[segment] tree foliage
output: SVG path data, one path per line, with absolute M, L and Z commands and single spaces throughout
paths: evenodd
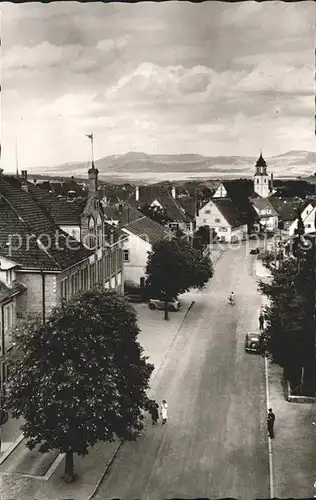
M 41 453 L 54 449 L 65 453 L 71 468 L 72 454 L 86 455 L 89 447 L 100 441 L 112 441 L 115 436 L 123 440 L 135 440 L 143 427 L 142 409 L 147 408 L 151 403 L 146 394 L 153 366 L 149 364 L 137 339 L 139 331 L 135 312 L 131 305 L 114 291 L 94 290 L 77 296 L 52 312 L 44 326 L 38 319 L 21 325 L 14 334 L 16 349 L 10 360 L 10 377 L 7 388 L 6 407 L 15 418 L 23 417 L 25 421 L 23 429 L 30 450 L 39 444 Z M 65 470 L 70 480 L 74 470 Z
M 302 253 L 300 259 L 294 257 L 279 261 L 277 268 L 267 261 L 266 263 L 270 270 L 272 277 L 271 283 L 259 282 L 259 290 L 270 299 L 270 304 L 266 309 L 265 315 L 266 321 L 266 328 L 265 332 L 269 340 L 268 346 L 274 361 L 284 368 L 284 376 L 289 381 L 294 392 L 298 393 L 313 394 L 315 390 L 315 361 L 313 315 L 315 282 L 312 278 L 312 252 Z
M 200 226 L 195 232 L 193 238 L 193 247 L 198 250 L 202 252 L 206 249 L 208 245 L 214 241 L 215 237 L 214 233 L 216 234 L 214 229 L 211 229 L 209 226 L 205 225 L 204 226 Z
M 152 252 L 149 253 L 146 271 L 147 277 L 147 285 L 154 293 L 158 293 L 167 300 L 176 297 L 192 288 L 202 289 L 213 275 L 213 268 L 211 260 L 208 256 L 203 257 L 200 252 L 195 249 L 185 240 L 174 239 L 170 241 L 161 241 L 155 244 Z
M 142 213 L 156 222 L 164 226 L 173 220 L 168 216 L 165 208 L 157 206 L 144 205 L 144 206 L 140 208 Z

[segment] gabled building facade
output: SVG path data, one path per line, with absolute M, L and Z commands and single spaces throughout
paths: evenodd
M 148 217 L 144 216 L 141 218 L 133 221 L 125 225 L 122 229 L 127 236 L 127 238 L 124 242 L 123 250 L 124 252 L 124 272 L 125 282 L 136 286 L 140 285 L 142 279 L 145 279 L 146 273 L 146 268 L 148 256 L 148 252 L 152 251 L 154 244 L 159 241 L 172 239 L 172 232 L 162 226 Z
M 259 224 L 255 228 L 256 231 L 265 230 L 263 231 L 274 232 L 278 227 L 278 215 L 276 211 L 273 206 L 267 198 L 253 198 L 251 201 L 252 205 L 258 215 L 259 219 Z
M 280 229 L 285 235 L 288 234 L 291 227 L 293 223 L 297 218 L 298 212 L 301 208 L 303 203 L 302 200 L 293 198 L 287 198 L 275 197 L 273 196 L 269 198 L 269 201 L 272 205 L 277 213 L 278 217 L 278 224 Z
M 213 198 L 224 198 L 228 197 L 228 193 L 226 188 L 224 184 L 225 183 L 220 183 L 216 190 L 215 191 L 212 197 Z
M 215 231 L 220 241 L 226 243 L 244 239 L 247 234 L 247 226 L 238 210 L 234 205 L 231 199 L 227 198 L 221 198 L 217 197 L 210 200 L 203 206 L 199 209 L 196 221 L 196 225 L 197 229 L 202 226 L 209 226 L 210 229 Z
M 312 233 L 316 231 L 315 223 L 316 209 L 316 201 L 310 201 L 301 212 L 301 216 L 304 226 L 305 230 L 305 234 Z M 290 225 L 288 230 L 289 236 L 293 236 L 294 235 L 298 225 L 298 217 L 296 217 L 294 221 L 292 221 L 291 225 Z
M 92 261 L 93 251 L 86 248 L 80 243 L 61 229 L 42 205 L 36 201 L 31 192 L 31 183 L 23 180 L 8 176 L 4 176 L 1 171 L 0 178 L 0 258 L 13 262 L 15 266 L 15 279 L 26 287 L 25 293 L 21 294 L 20 305 L 20 314 L 35 313 L 41 313 L 44 321 L 53 307 L 60 304 L 62 296 L 62 283 L 65 278 L 70 277 L 72 284 L 70 295 L 81 289 L 88 289 L 92 283 L 93 266 Z M 81 276 L 85 276 L 86 280 L 81 282 Z

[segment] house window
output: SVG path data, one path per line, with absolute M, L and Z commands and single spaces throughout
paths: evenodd
M 68 279 L 68 278 L 66 278 L 61 281 L 61 297 L 67 299 L 69 298 Z
M 124 250 L 124 260 L 125 262 L 129 262 L 130 258 L 129 254 L 129 250 Z
M 257 179 L 257 184 L 259 184 L 259 179 Z
M 210 214 L 211 212 L 211 210 L 209 209 L 207 210 L 205 210 L 205 214 Z
M 203 220 L 203 223 L 207 223 L 207 219 L 205 217 Z
M 220 223 L 220 219 L 219 218 L 215 218 L 215 223 Z
M 264 179 L 264 183 L 266 183 L 266 179 Z
M 310 228 L 313 226 L 310 224 L 306 224 L 306 228 Z

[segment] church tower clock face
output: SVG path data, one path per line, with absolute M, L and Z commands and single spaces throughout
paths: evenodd
M 257 161 L 255 166 L 254 183 L 254 192 L 258 194 L 261 198 L 267 198 L 269 195 L 269 176 L 267 172 L 267 165 L 261 153 Z

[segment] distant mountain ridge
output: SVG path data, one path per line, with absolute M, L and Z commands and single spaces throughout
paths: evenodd
M 100 178 L 132 180 L 145 179 L 149 182 L 155 182 L 164 179 L 167 174 L 169 179 L 173 180 L 225 176 L 232 176 L 253 175 L 257 157 L 247 156 L 214 156 L 206 157 L 199 154 L 147 154 L 143 152 L 129 152 L 125 154 L 112 155 L 96 160 L 94 165 L 98 168 Z M 266 158 L 269 174 L 273 173 L 275 177 L 282 176 L 308 176 L 314 173 L 316 162 L 316 152 L 297 150 L 293 150 L 276 156 Z M 45 167 L 44 171 L 48 174 L 59 174 L 67 176 L 73 175 L 80 176 L 86 176 L 88 162 L 70 162 L 53 167 Z

